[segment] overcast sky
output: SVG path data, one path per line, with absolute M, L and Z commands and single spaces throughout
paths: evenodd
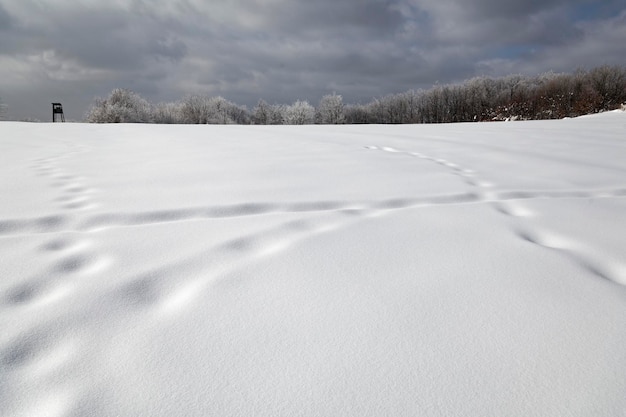
M 96 96 L 106 96 L 115 87 L 129 88 L 153 102 L 177 100 L 190 93 L 220 95 L 236 103 L 253 107 L 260 97 L 271 103 L 289 103 L 302 98 L 316 105 L 322 95 L 335 92 L 344 96 L 344 102 L 368 102 L 373 98 L 410 89 L 428 88 L 437 83 L 457 82 L 479 75 L 496 76 L 517 73 L 534 75 L 551 70 L 561 72 L 607 64 L 626 65 L 626 1 L 620 0 L 169 0 L 0 0 L 0 98 L 8 107 L 8 118 L 51 120 L 51 101 L 62 101 L 67 119 L 81 120 Z

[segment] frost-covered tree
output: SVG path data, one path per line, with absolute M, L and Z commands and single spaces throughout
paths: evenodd
M 335 93 L 328 95 L 326 95 L 321 99 L 317 110 L 319 123 L 324 124 L 341 124 L 345 122 L 344 105 L 342 96 Z
M 315 119 L 315 108 L 306 101 L 299 100 L 294 103 L 285 109 L 285 123 L 287 124 L 296 125 L 313 124 Z
M 210 111 L 209 97 L 198 95 L 189 95 L 183 99 L 181 109 L 181 115 L 184 123 L 193 124 L 207 124 L 209 119 Z
M 271 118 L 271 108 L 268 103 L 261 99 L 253 109 L 253 120 L 254 124 L 265 125 L 270 124 Z
M 212 124 L 233 124 L 234 122 L 230 116 L 229 109 L 232 105 L 229 101 L 220 96 L 216 97 L 212 97 L 208 99 L 208 111 L 209 109 L 208 119 L 207 123 Z
M 94 104 L 88 112 L 86 116 L 86 121 L 94 123 L 148 123 L 153 121 L 151 107 L 149 103 L 138 94 L 126 89 L 114 89 L 106 99 L 96 98 Z
M 162 124 L 179 124 L 184 123 L 182 113 L 182 102 L 168 102 L 166 103 L 159 103 L 153 107 L 153 119 L 155 123 Z
M 344 110 L 345 118 L 345 122 L 349 124 L 366 124 L 371 123 L 370 117 L 371 117 L 368 106 L 366 105 L 359 104 L 357 105 L 349 105 L 345 106 Z
M 420 108 L 419 110 L 420 99 L 419 101 L 420 92 L 414 90 L 410 90 L 402 94 L 402 97 L 406 104 L 405 107 L 405 113 L 403 119 L 404 123 L 417 123 L 419 120 Z
M 197 124 L 245 124 L 249 123 L 249 116 L 245 107 L 240 107 L 222 97 L 210 97 L 198 95 L 192 95 L 186 97 L 183 101 L 181 108 L 182 118 L 184 123 Z
M 7 111 L 7 106 L 3 103 L 2 98 L 1 96 L 0 98 L 0 120 L 3 120 Z
M 287 106 L 279 104 L 275 104 L 270 106 L 270 115 L 269 124 L 274 125 L 281 125 L 286 123 L 286 112 Z
M 231 104 L 227 111 L 230 118 L 235 124 L 250 124 L 252 119 L 251 115 L 246 106 L 239 106 L 233 103 L 229 102 Z

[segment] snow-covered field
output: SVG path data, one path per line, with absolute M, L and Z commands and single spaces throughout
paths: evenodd
M 0 416 L 151 416 L 626 416 L 626 112 L 613 112 L 570 120 L 504 123 L 398 126 L 187 126 L 0 123 Z

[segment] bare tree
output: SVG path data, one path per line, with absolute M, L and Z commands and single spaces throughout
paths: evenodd
M 607 66 L 605 65 L 592 70 L 589 75 L 592 85 L 601 98 L 601 110 L 610 110 L 619 107 L 626 98 L 626 68 L 622 68 L 615 66 Z

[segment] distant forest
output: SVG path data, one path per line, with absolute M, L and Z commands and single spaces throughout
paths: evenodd
M 293 124 L 390 124 L 472 122 L 514 120 L 560 119 L 616 109 L 626 103 L 626 67 L 614 66 L 603 66 L 588 70 L 579 70 L 573 73 L 548 73 L 533 77 L 518 75 L 512 75 L 498 78 L 476 77 L 459 84 L 437 85 L 427 90 L 412 90 L 375 99 L 366 104 L 344 104 L 342 96 L 335 93 L 322 97 L 316 108 L 305 101 L 298 100 L 292 104 L 269 104 L 262 100 L 251 110 L 220 97 L 192 95 L 175 102 L 152 104 L 136 93 L 125 89 L 114 89 L 107 98 L 97 98 L 86 116 L 87 122 L 100 123 L 220 124 Z

